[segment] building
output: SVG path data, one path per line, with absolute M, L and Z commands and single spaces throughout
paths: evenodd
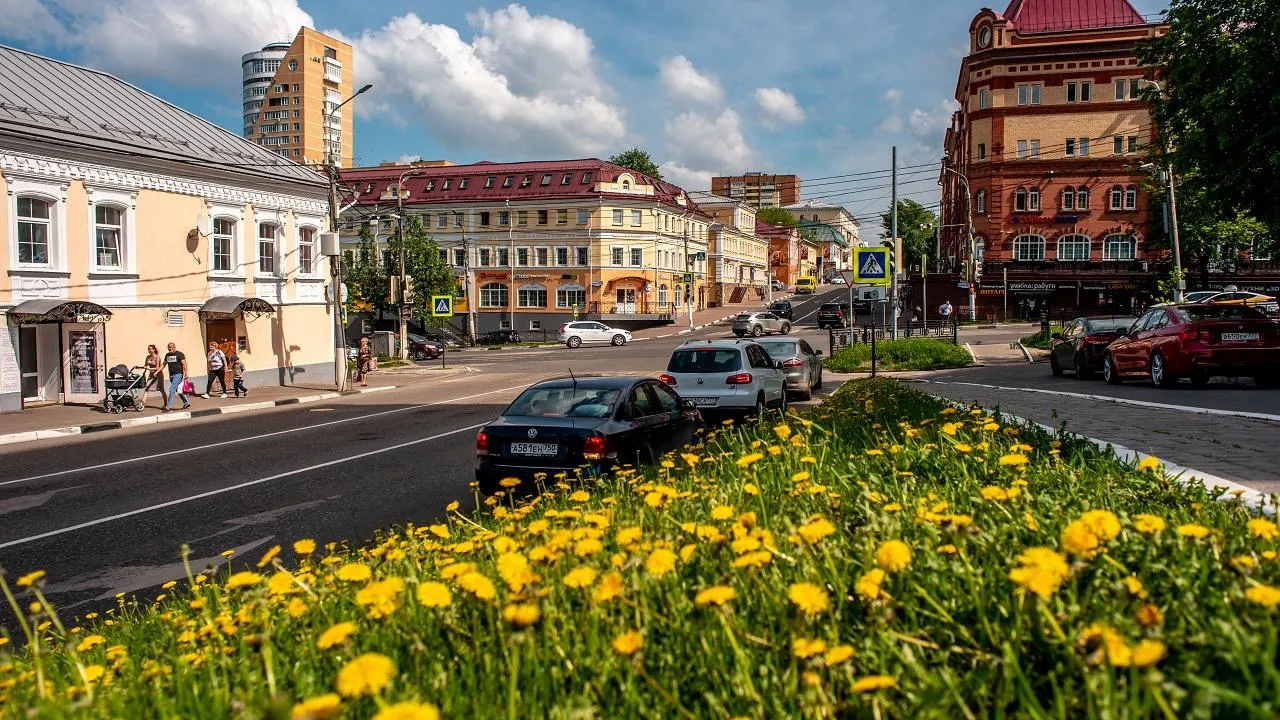
M 783 208 L 795 216 L 802 231 L 813 232 L 821 245 L 819 271 L 821 277 L 826 278 L 850 267 L 851 249 L 861 245 L 861 225 L 844 207 L 815 200 L 811 200 L 788 205 Z
M 325 226 L 327 183 L 323 177 L 107 74 L 0 46 L 0 181 L 0 278 L 0 411 L 50 403 L 98 403 L 103 399 L 106 367 L 142 365 L 149 343 L 162 349 L 171 341 L 188 354 L 193 382 L 202 383 L 204 347 L 211 341 L 244 359 L 250 386 L 300 381 L 333 383 L 334 332 L 325 303 L 327 270 L 319 254 L 319 233 Z
M 802 233 L 800 229 L 795 227 L 782 227 L 756 220 L 756 235 L 769 241 L 770 277 L 786 286 L 793 286 L 799 277 L 817 277 L 818 261 L 821 251 L 819 241 Z
M 708 281 L 710 289 L 709 307 L 763 301 L 769 297 L 769 240 L 755 234 L 757 209 L 745 203 L 705 193 L 693 193 L 692 197 L 699 207 L 714 218 L 708 236 Z
M 797 175 L 785 175 L 767 174 L 760 172 L 748 172 L 743 175 L 712 177 L 712 194 L 743 202 L 757 208 L 772 207 L 780 207 L 800 202 L 801 180 Z
M 1144 302 L 1143 288 L 1153 288 L 1166 255 L 1147 246 L 1152 220 L 1162 217 L 1143 187 L 1149 177 L 1140 167 L 1152 142 L 1158 142 L 1143 94 L 1152 72 L 1140 65 L 1134 51 L 1141 42 L 1165 32 L 1168 26 L 1147 21 L 1125 0 L 1014 0 L 1002 14 L 986 8 L 975 16 L 969 27 L 970 52 L 962 61 L 955 95 L 960 105 L 946 134 L 942 185 L 940 246 L 944 268 L 954 271 L 948 291 L 960 306 L 968 305 L 967 290 L 955 290 L 970 256 L 966 226 L 971 214 L 980 279 L 975 300 L 990 315 L 1007 303 L 1011 313 L 1074 309 L 1128 312 Z
M 458 277 L 461 296 L 453 326 L 461 334 L 513 328 L 520 332 L 556 332 L 562 323 L 578 318 L 596 319 L 629 328 L 670 322 L 708 304 L 707 262 L 708 232 L 715 218 L 700 210 L 682 189 L 674 185 L 598 159 L 583 159 L 438 166 L 383 166 L 345 170 L 341 179 L 357 196 L 357 203 L 343 215 L 343 244 L 353 252 L 360 224 L 373 222 L 384 237 L 396 231 L 399 210 L 422 217 Z
M 304 26 L 291 42 L 272 43 L 242 56 L 244 137 L 278 154 L 302 164 L 324 164 L 327 152 L 333 152 L 335 163 L 342 167 L 350 167 L 353 155 L 353 119 L 348 109 L 333 110 L 354 92 L 352 47 L 344 42 Z

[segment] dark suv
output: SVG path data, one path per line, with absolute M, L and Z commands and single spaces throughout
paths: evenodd
M 845 302 L 830 302 L 822 304 L 817 313 L 817 324 L 819 329 L 835 328 L 843 329 L 848 327 L 855 321 L 849 304 Z
M 520 336 L 516 331 L 510 330 L 496 330 L 487 332 L 478 338 L 478 343 L 484 345 L 516 344 L 520 342 Z
M 794 310 L 791 302 L 784 300 L 780 300 L 772 303 L 768 308 L 768 312 L 787 320 L 793 320 L 793 314 Z

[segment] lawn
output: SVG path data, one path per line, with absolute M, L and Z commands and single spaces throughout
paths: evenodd
M 1039 332 L 1021 338 L 1020 342 L 1024 347 L 1043 350 L 1050 350 L 1052 346 L 1051 336 L 1039 330 Z
M 58 621 L 40 595 L 41 574 L 8 575 L 3 584 L 34 643 L 19 634 L 0 651 L 2 712 L 43 717 L 319 718 L 626 717 L 1275 717 L 1280 690 L 1275 613 L 1280 597 L 1276 523 L 1252 515 L 1239 501 L 1164 478 L 1155 467 L 1127 468 L 1086 442 L 1059 442 L 1037 430 L 1002 425 L 982 410 L 959 411 L 889 380 L 850 383 L 830 401 L 805 415 L 715 431 L 701 447 L 665 459 L 663 466 L 583 487 L 549 479 L 546 492 L 533 501 L 493 498 L 471 514 L 451 505 L 447 519 L 389 532 L 374 545 L 348 550 L 300 540 L 241 561 L 234 574 L 200 574 L 103 617 Z
M 930 338 L 908 338 L 876 342 L 877 366 L 878 371 L 917 371 L 962 367 L 972 364 L 972 359 L 965 348 L 946 341 Z M 828 370 L 845 373 L 871 371 L 871 345 L 863 343 L 848 346 L 837 351 L 824 362 Z

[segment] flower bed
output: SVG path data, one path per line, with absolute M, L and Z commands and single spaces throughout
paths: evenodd
M 964 367 L 972 363 L 972 359 L 965 348 L 946 341 L 930 338 L 906 338 L 895 340 L 876 342 L 877 366 L 878 371 L 917 371 Z M 825 367 L 834 372 L 848 373 L 871 371 L 871 345 L 867 343 L 849 345 L 837 351 L 825 361 Z
M 736 717 L 870 716 L 891 717 L 1273 716 L 1280 685 L 1276 664 L 1277 526 L 1233 500 L 1162 478 L 1155 467 L 1126 468 L 1085 442 L 1057 444 L 1038 431 L 1001 426 L 983 412 L 961 413 L 891 381 L 857 381 L 805 417 L 715 433 L 703 447 L 667 459 L 662 467 L 584 487 L 557 484 L 531 503 L 499 498 L 467 517 L 451 506 L 448 521 L 389 534 L 377 545 L 347 552 L 304 540 L 253 559 L 230 577 L 199 575 L 165 591 L 166 597 L 64 630 L 41 603 L 39 574 L 6 580 L 33 634 L 38 648 L 0 650 L 0 685 L 6 714 L 37 708 L 41 717 L 355 717 Z

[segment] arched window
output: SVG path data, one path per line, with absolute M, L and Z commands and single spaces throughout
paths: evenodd
M 1075 206 L 1075 191 L 1073 187 L 1067 187 L 1062 192 L 1061 208 L 1067 210 L 1072 210 Z
M 631 184 L 629 180 L 624 179 L 622 182 L 622 189 L 627 190 L 631 189 Z
M 275 275 L 277 267 L 277 245 L 280 234 L 280 227 L 273 223 L 258 223 L 258 273 L 262 275 Z
M 1137 190 L 1134 185 L 1130 185 L 1125 189 L 1124 206 L 1126 210 L 1135 210 L 1137 203 Z
M 1112 210 L 1122 210 L 1124 207 L 1124 189 L 1121 185 L 1116 185 L 1111 188 L 1109 195 L 1109 208 Z
M 17 262 L 24 265 L 52 266 L 51 247 L 54 235 L 54 220 L 53 203 L 40 198 L 19 196 L 17 200 Z
M 316 247 L 316 229 L 312 227 L 301 227 L 299 231 L 298 258 L 299 273 L 303 275 L 312 275 L 315 269 Z
M 982 214 L 986 212 L 986 192 L 984 189 L 977 192 L 975 198 L 975 213 Z
M 1020 262 L 1039 262 L 1045 260 L 1045 240 L 1042 236 L 1034 235 L 1021 235 L 1014 238 L 1013 243 L 1013 260 Z
M 565 308 L 584 307 L 586 303 L 586 293 L 584 287 L 576 284 L 558 286 L 556 294 L 556 304 L 558 308 Z
M 1087 235 L 1072 234 L 1060 237 L 1058 241 L 1057 260 L 1065 262 L 1087 261 L 1091 259 L 1091 240 Z
M 213 219 L 213 225 L 210 243 L 210 260 L 212 273 L 228 273 L 232 271 L 234 260 L 233 253 L 235 247 L 236 221 L 230 218 L 218 217 Z
M 540 284 L 533 283 L 520 286 L 517 293 L 517 306 L 524 308 L 542 308 L 547 306 L 547 292 L 546 287 Z
M 1082 185 L 1077 188 L 1076 193 L 1076 210 L 1089 210 L 1089 190 L 1087 186 Z
M 1027 191 L 1023 188 L 1019 187 L 1014 192 L 1014 210 L 1020 212 L 1028 210 L 1028 198 Z
M 1040 190 L 1037 188 L 1031 188 L 1028 192 L 1028 209 L 1032 211 L 1039 211 L 1041 207 L 1040 198 Z
M 658 290 L 658 299 L 657 301 L 660 306 L 665 306 L 669 300 L 669 287 L 665 284 L 660 284 Z
M 508 307 L 508 286 L 498 283 L 489 283 L 480 287 L 480 306 L 484 308 Z
M 1104 260 L 1131 261 L 1136 259 L 1136 237 L 1132 235 L 1118 234 L 1112 234 L 1105 237 L 1103 241 L 1104 249 Z
M 985 238 L 977 237 L 974 242 L 974 256 L 976 261 L 980 263 L 985 261 Z

